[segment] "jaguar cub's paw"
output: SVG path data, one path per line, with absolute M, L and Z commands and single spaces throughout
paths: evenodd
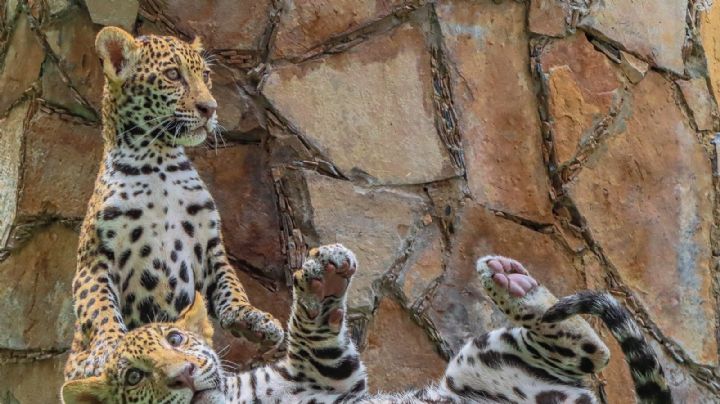
M 323 304 L 327 302 L 340 303 L 345 296 L 351 278 L 357 269 L 357 261 L 353 252 L 339 244 L 320 246 L 310 251 L 308 259 L 304 263 L 302 269 L 297 271 L 294 276 L 294 282 L 296 298 L 305 309 L 310 318 L 315 318 L 322 312 Z M 336 310 L 329 313 L 329 322 L 336 323 L 342 320 L 342 310 L 336 307 Z
M 242 337 L 252 342 L 268 346 L 275 346 L 282 342 L 284 336 L 284 332 L 282 326 L 278 320 L 268 313 L 254 308 L 248 308 L 235 314 L 225 321 L 220 322 L 222 326 L 229 331 L 236 337 Z
M 485 256 L 477 261 L 476 269 L 484 279 L 491 279 L 493 283 L 486 283 L 486 287 L 506 290 L 511 296 L 518 297 L 523 297 L 529 292 L 538 286 L 538 283 L 518 261 L 508 258 L 500 256 Z

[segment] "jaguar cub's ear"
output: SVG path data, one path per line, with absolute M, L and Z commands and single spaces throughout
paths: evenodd
M 105 27 L 97 34 L 95 42 L 95 49 L 102 61 L 104 73 L 110 82 L 116 83 L 125 81 L 129 76 L 133 69 L 139 57 L 139 45 L 129 33 L 117 27 Z
M 107 402 L 108 395 L 106 390 L 107 386 L 101 377 L 96 376 L 87 378 L 69 381 L 64 384 L 61 389 L 62 402 L 65 404 L 101 404 Z
M 195 36 L 195 37 L 191 43 L 190 44 L 192 48 L 198 52 L 202 52 L 203 50 L 203 46 L 201 38 L 199 36 Z
M 196 291 L 193 303 L 183 310 L 175 324 L 178 328 L 183 329 L 201 336 L 208 345 L 212 346 L 213 327 L 208 317 L 204 299 L 201 293 Z

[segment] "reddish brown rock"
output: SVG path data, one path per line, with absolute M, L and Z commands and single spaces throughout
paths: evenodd
M 25 137 L 25 155 L 23 165 L 23 184 L 20 194 L 18 216 L 35 216 L 45 214 L 73 218 L 82 218 L 93 189 L 102 154 L 102 138 L 98 127 L 75 124 L 60 119 L 58 115 L 39 113 L 30 120 Z
M 21 169 L 24 122 L 26 118 L 29 104 L 27 102 L 15 107 L 4 119 L 0 120 L 0 163 L 0 190 L 4 191 L 0 193 L 0 248 L 4 248 L 16 215 L 19 182 Z
M 650 0 L 627 1 L 623 0 L 608 0 L 601 2 L 593 2 L 589 13 L 580 22 L 577 26 L 617 44 L 622 48 L 639 55 L 650 61 L 656 66 L 670 70 L 680 74 L 684 74 L 684 65 L 682 52 L 686 35 L 686 17 L 688 5 L 686 0 L 668 0 L 661 2 Z
M 651 73 L 636 87 L 632 102 L 634 109 L 625 132 L 609 139 L 589 160 L 577 178 L 567 188 L 594 237 L 626 283 L 631 286 L 664 332 L 682 345 L 693 359 L 705 363 L 716 363 L 716 342 L 713 329 L 715 322 L 710 265 L 710 228 L 712 224 L 712 182 L 711 163 L 682 112 L 675 102 L 672 84 L 656 73 Z
M 9 46 L 3 60 L 0 75 L 0 116 L 4 113 L 32 84 L 38 78 L 44 57 L 43 49 L 31 29 L 25 14 L 21 13 L 17 16 L 15 28 L 9 40 Z
M 228 252 L 242 263 L 248 264 L 271 279 L 284 279 L 285 258 L 282 254 L 280 242 L 280 228 L 275 191 L 262 147 L 258 145 L 244 145 L 217 149 L 193 149 L 190 153 L 192 160 L 216 201 L 222 219 L 224 240 Z
M 49 44 L 53 51 L 60 61 L 60 67 L 67 75 L 72 85 L 79 93 L 96 111 L 100 111 L 104 81 L 102 69 L 94 48 L 94 41 L 98 28 L 93 24 L 85 11 L 78 9 L 67 17 L 56 21 L 49 25 L 44 31 Z M 50 102 L 64 107 L 80 115 L 88 117 L 95 117 L 95 113 L 91 111 L 86 111 L 84 106 L 75 99 L 65 83 L 61 79 L 56 67 L 51 62 L 44 65 L 53 71 L 44 71 L 43 78 L 43 98 Z
M 272 0 L 222 0 L 210 2 L 204 2 L 192 0 L 172 0 L 167 2 L 161 11 L 162 15 L 161 19 L 168 21 L 174 25 L 175 29 L 191 37 L 199 35 L 207 49 L 260 50 L 262 36 L 269 21 L 269 17 L 272 7 Z
M 715 112 L 715 106 L 711 95 L 708 89 L 707 83 L 704 78 L 696 78 L 689 80 L 677 80 L 676 82 L 682 91 L 684 98 L 692 113 L 696 126 L 698 130 L 712 130 L 714 126 L 714 120 L 713 115 Z
M 359 267 L 348 292 L 348 306 L 353 310 L 358 310 L 368 313 L 374 309 L 376 292 L 373 285 L 393 264 L 400 254 L 405 241 L 420 223 L 423 212 L 427 208 L 423 199 L 413 194 L 391 189 L 368 189 L 354 186 L 350 182 L 333 179 L 310 171 L 303 171 L 303 189 L 290 197 L 290 202 L 295 213 L 295 219 L 300 226 L 310 247 L 331 243 L 341 243 L 355 252 Z
M 431 65 L 423 34 L 418 28 L 408 24 L 404 24 L 385 36 L 372 39 L 343 53 L 297 65 L 290 65 L 275 69 L 268 77 L 262 91 L 281 114 L 291 121 L 309 141 L 324 153 L 345 174 L 384 184 L 411 184 L 435 181 L 455 175 L 448 153 L 435 128 Z
M 59 350 L 68 348 L 73 331 L 75 318 L 72 309 L 71 284 L 76 265 L 76 255 L 78 236 L 74 231 L 61 224 L 55 224 L 37 231 L 33 238 L 12 252 L 9 257 L 0 263 L 0 275 L 4 280 L 0 285 L 0 305 L 3 309 L 3 314 L 0 318 L 0 349 L 23 350 L 32 349 Z
M 460 111 L 460 125 L 465 145 L 465 156 L 469 188 L 475 198 L 490 207 L 540 222 L 552 221 L 549 197 L 549 188 L 542 159 L 540 125 L 534 86 L 529 72 L 528 35 L 525 29 L 526 12 L 525 5 L 515 2 L 496 4 L 490 0 L 470 1 L 445 1 L 436 7 L 449 56 L 456 69 L 451 69 L 451 75 L 455 105 Z
M 591 133 L 595 124 L 609 113 L 611 109 L 618 100 L 622 86 L 610 64 L 609 60 L 594 48 L 584 35 L 576 35 L 571 38 L 554 42 L 545 48 L 539 61 L 547 78 L 549 90 L 549 112 L 553 121 L 555 148 L 558 162 L 565 162 L 573 157 L 580 142 Z
M 361 356 L 368 370 L 369 392 L 398 392 L 414 388 L 420 388 L 426 385 L 439 380 L 443 374 L 446 366 L 445 362 L 437 353 L 433 345 L 422 328 L 412 321 L 400 305 L 387 298 L 380 300 L 378 311 L 368 330 L 367 345 Z
M 432 300 L 428 314 L 444 339 L 452 349 L 457 350 L 467 338 L 478 335 L 507 324 L 506 316 L 495 307 L 491 300 L 487 297 L 475 270 L 475 264 L 477 259 L 486 255 L 502 255 L 518 259 L 538 281 L 559 297 L 584 289 L 584 283 L 580 272 L 575 268 L 572 258 L 548 235 L 542 234 L 510 221 L 499 217 L 478 204 L 468 203 L 458 215 L 454 239 L 451 245 L 451 253 L 442 283 Z
M 290 58 L 301 55 L 329 39 L 345 33 L 351 32 L 362 26 L 378 20 L 392 13 L 394 9 L 401 7 L 404 3 L 414 3 L 407 0 L 391 0 L 360 2 L 349 0 L 292 0 L 286 2 L 283 8 L 277 30 L 274 46 L 273 58 Z
M 3 370 L 3 376 L 0 380 L 0 401 L 7 404 L 26 403 L 55 403 L 60 402 L 60 392 L 63 381 L 62 374 L 67 355 L 65 354 L 46 359 L 16 363 L 0 363 Z
M 442 260 L 443 252 L 443 244 L 442 235 L 437 225 L 431 225 L 424 230 L 422 235 L 415 240 L 413 246 L 413 252 L 410 256 L 405 264 L 405 269 L 398 278 L 398 284 L 400 285 L 405 298 L 408 305 L 411 305 L 419 299 L 423 297 L 427 289 L 433 282 L 439 276 L 443 273 L 444 267 Z
M 531 0 L 530 4 L 528 21 L 529 31 L 538 34 L 556 37 L 562 37 L 566 35 L 567 28 L 566 23 L 570 13 L 567 4 L 556 0 Z

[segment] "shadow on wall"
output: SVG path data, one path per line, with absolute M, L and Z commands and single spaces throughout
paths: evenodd
M 102 147 L 98 120 L 103 77 L 93 49 L 94 35 L 104 25 L 119 25 L 140 34 L 200 35 L 217 58 L 213 81 L 225 140 L 192 150 L 191 157 L 214 194 L 223 218 L 227 245 L 254 304 L 286 320 L 290 299 L 286 280 L 309 246 L 338 241 L 357 251 L 361 267 L 350 292 L 352 326 L 371 372 L 371 388 L 392 391 L 423 384 L 440 374 L 446 357 L 467 337 L 499 326 L 503 320 L 471 279 L 473 259 L 490 252 L 517 257 L 558 295 L 586 288 L 611 288 L 627 301 L 656 344 L 679 402 L 710 402 L 718 398 L 717 289 L 715 256 L 718 252 L 714 131 L 719 129 L 717 100 L 720 82 L 720 7 L 704 9 L 701 1 L 574 2 L 576 6 L 553 0 L 402 1 L 362 2 L 343 0 L 175 1 L 166 6 L 155 0 L 127 1 L 120 10 L 95 0 L 10 1 L 0 8 L 0 277 L 0 403 L 52 402 L 58 391 L 73 324 L 70 284 L 75 267 L 76 233 L 94 182 Z M 618 349 L 608 340 L 617 354 L 604 374 L 608 403 L 632 402 L 631 381 Z M 221 335 L 216 346 L 231 345 L 228 359 L 247 367 L 258 356 L 254 347 Z

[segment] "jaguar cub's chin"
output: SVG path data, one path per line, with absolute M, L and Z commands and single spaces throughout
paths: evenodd
M 195 129 L 190 130 L 174 139 L 173 140 L 175 145 L 180 146 L 196 146 L 204 142 L 207 137 L 208 132 L 205 127 L 200 127 Z
M 197 392 L 194 394 L 189 404 L 220 404 L 225 402 L 225 399 L 223 395 L 219 390 L 215 389 L 205 390 Z

